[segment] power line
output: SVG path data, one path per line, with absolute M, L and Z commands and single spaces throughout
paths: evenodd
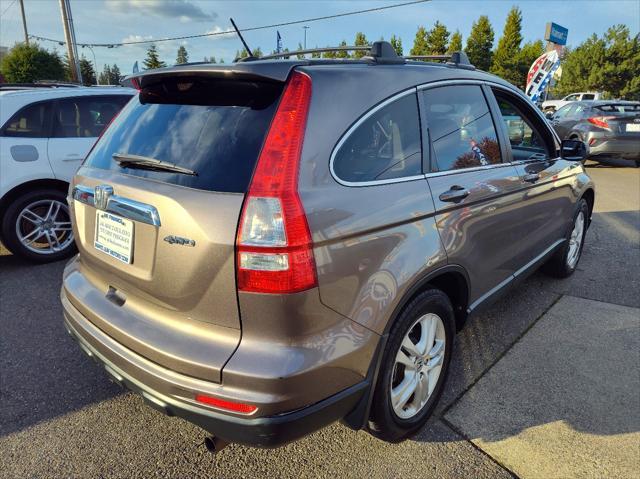
M 0 15 L 0 17 L 4 16 L 9 9 L 15 4 L 16 0 L 12 0 L 14 1 L 9 4 L 9 5 Z
M 432 0 L 414 0 L 408 2 L 342 13 L 280 23 L 240 29 L 241 32 L 247 32 L 280 27 L 300 24 L 332 19 L 366 13 L 385 10 L 428 2 Z M 174 37 L 152 40 L 142 40 L 125 42 L 107 43 L 77 43 L 78 46 L 104 47 L 111 48 L 130 45 L 153 43 L 190 39 L 214 36 L 230 34 L 235 34 L 235 30 L 225 30 L 227 31 L 212 32 L 201 34 Z M 63 41 L 41 36 L 31 35 L 29 36 L 37 40 L 54 42 L 60 44 L 64 43 Z

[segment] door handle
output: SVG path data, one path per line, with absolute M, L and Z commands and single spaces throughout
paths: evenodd
M 63 159 L 63 161 L 75 161 L 80 160 L 83 158 L 82 155 L 76 154 L 67 154 Z
M 535 183 L 536 182 L 540 179 L 540 175 L 537 173 L 530 173 L 532 174 L 528 174 L 523 177 L 523 181 L 531 183 Z
M 444 202 L 452 202 L 457 203 L 461 201 L 468 196 L 469 196 L 470 192 L 469 190 L 463 187 L 458 185 L 454 185 L 447 191 L 439 195 L 439 199 Z

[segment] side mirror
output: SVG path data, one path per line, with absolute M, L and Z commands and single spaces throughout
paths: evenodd
M 564 139 L 561 143 L 561 158 L 570 161 L 584 161 L 587 157 L 587 147 L 585 143 L 579 140 Z
M 548 119 L 552 119 L 554 116 L 555 112 L 551 111 L 547 111 L 545 114 L 545 117 Z

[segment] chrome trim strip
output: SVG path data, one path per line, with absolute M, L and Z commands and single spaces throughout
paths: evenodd
M 329 166 L 332 177 L 340 184 L 344 186 L 359 187 L 388 184 L 412 181 L 424 179 L 424 175 L 418 175 L 407 177 L 379 180 L 356 182 L 347 181 L 339 178 L 334 169 L 334 161 L 337 154 L 344 143 L 357 128 L 371 116 L 381 109 L 399 99 L 409 95 L 418 93 L 416 87 L 412 87 L 408 89 L 396 94 L 380 103 L 373 108 L 369 110 L 362 116 L 344 133 L 339 141 L 333 149 L 330 158 Z
M 139 222 L 158 227 L 162 225 L 160 219 L 157 209 L 153 206 L 140 202 L 116 195 L 110 196 L 105 211 Z M 73 189 L 72 198 L 82 203 L 95 207 L 95 195 L 93 189 L 82 185 L 76 185 Z
M 501 163 L 497 164 L 493 164 L 474 167 L 457 169 L 453 170 L 448 170 L 428 173 L 423 176 L 428 179 L 428 178 L 444 176 L 459 174 L 476 171 L 481 171 L 499 168 L 509 167 L 514 165 L 511 163 Z

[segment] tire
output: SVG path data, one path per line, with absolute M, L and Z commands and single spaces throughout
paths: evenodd
M 589 208 L 587 202 L 582 198 L 578 203 L 569 229 L 566 236 L 566 241 L 562 246 L 545 264 L 542 269 L 547 274 L 553 277 L 560 278 L 565 278 L 573 274 L 579 262 L 582 252 L 589 219 Z M 582 225 L 581 231 L 577 231 L 579 220 L 581 217 Z M 579 236 L 579 242 L 577 249 L 572 249 Z
M 62 191 L 54 189 L 43 189 L 25 193 L 14 200 L 7 209 L 0 225 L 1 235 L 5 246 L 15 255 L 36 263 L 47 263 L 67 258 L 73 255 L 76 251 L 70 219 L 66 196 Z
M 383 355 L 373 399 L 369 424 L 369 431 L 378 438 L 390 442 L 398 442 L 419 431 L 425 424 L 432 413 L 442 393 L 448 373 L 455 331 L 455 322 L 453 308 L 447 295 L 438 289 L 430 289 L 421 293 L 406 306 L 393 324 Z M 428 326 L 435 326 L 434 341 L 423 349 L 429 354 L 422 356 L 415 355 L 413 360 L 405 347 L 401 348 L 405 339 L 410 340 L 414 346 L 420 346 L 420 337 L 429 331 Z M 415 390 L 402 407 L 402 401 L 392 400 L 392 387 L 398 392 L 402 391 L 401 385 L 405 382 L 416 385 Z M 410 369 L 396 360 L 401 355 L 405 361 L 413 364 Z M 426 391 L 426 395 L 420 395 L 420 391 Z M 428 382 L 431 378 L 433 386 Z M 412 377 L 417 379 L 411 382 Z

